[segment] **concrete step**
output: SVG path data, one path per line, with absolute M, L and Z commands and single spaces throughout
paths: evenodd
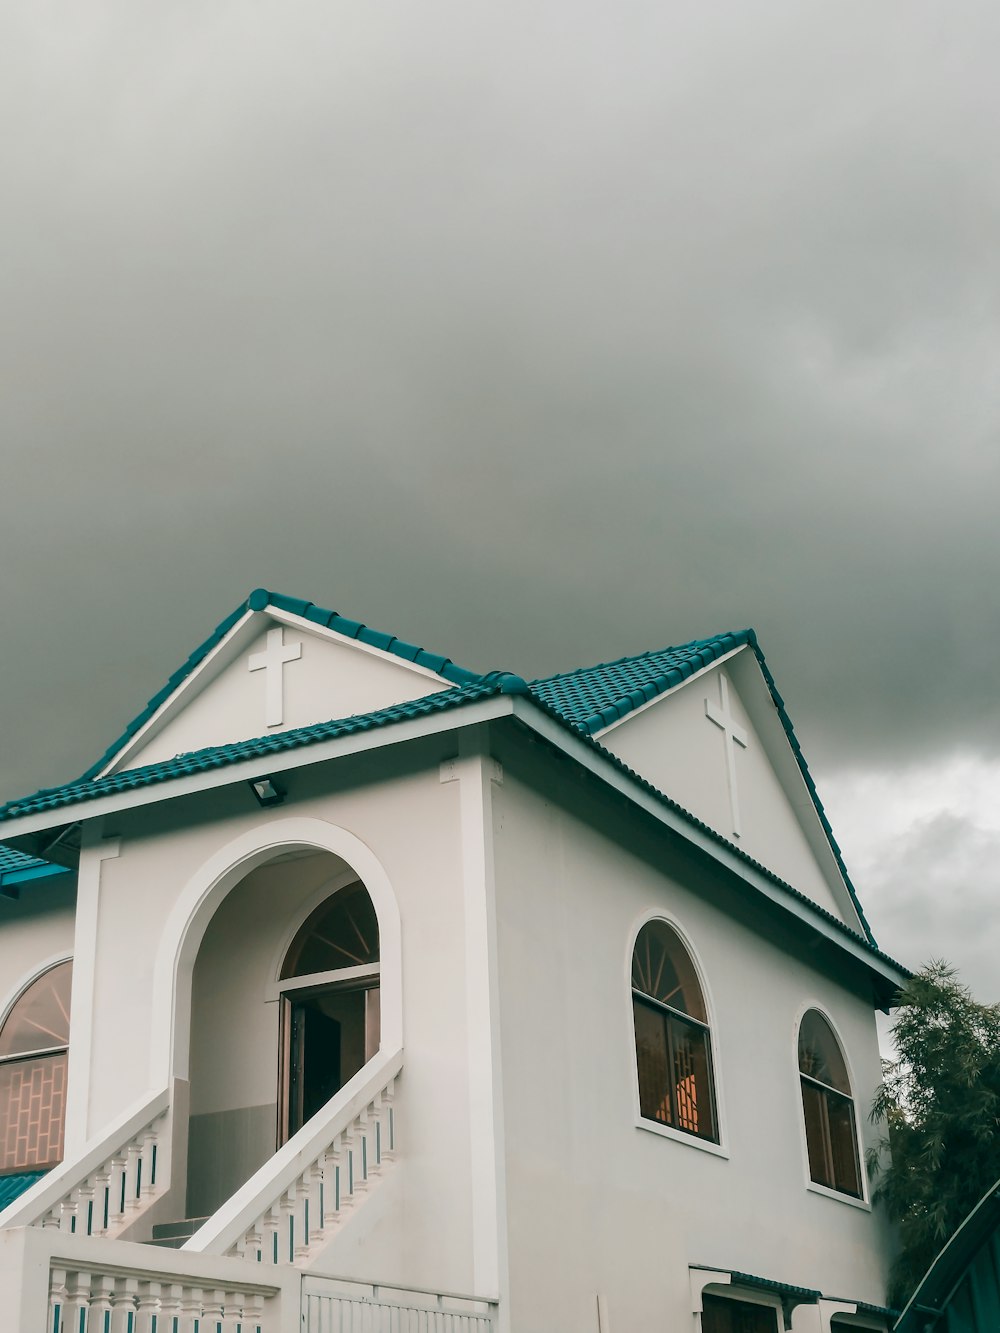
M 156 1224 L 153 1226 L 151 1244 L 167 1248 L 179 1248 L 207 1221 L 207 1217 L 201 1217 Z

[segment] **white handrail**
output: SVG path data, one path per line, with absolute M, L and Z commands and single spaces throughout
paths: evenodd
M 108 1233 L 113 1220 L 122 1224 L 133 1219 L 151 1197 L 162 1192 L 169 1175 L 169 1153 L 157 1152 L 169 1139 L 158 1122 L 167 1117 L 171 1106 L 169 1087 L 134 1104 L 96 1138 L 90 1140 L 79 1157 L 60 1163 L 0 1213 L 0 1228 L 24 1226 L 51 1226 L 84 1233 Z M 97 1215 L 91 1205 L 85 1217 L 76 1217 L 81 1203 L 93 1204 L 95 1190 L 106 1189 L 109 1197 L 97 1199 Z
M 393 1083 L 402 1068 L 403 1053 L 402 1049 L 389 1053 L 380 1052 L 283 1146 L 182 1246 L 182 1251 L 217 1254 L 245 1253 L 263 1262 L 293 1261 L 324 1236 L 328 1220 L 333 1221 L 344 1203 L 391 1154 L 394 1130 L 391 1104 Z M 356 1134 L 358 1142 L 357 1160 L 353 1144 L 344 1146 L 345 1170 L 342 1186 L 339 1161 L 340 1142 Z M 280 1214 L 288 1217 L 288 1249 L 278 1246 L 277 1235 Z M 371 1123 L 378 1148 L 370 1149 L 366 1130 Z M 387 1110 L 388 1130 L 383 1137 L 381 1113 Z M 264 1243 L 268 1233 L 273 1237 L 273 1246 Z

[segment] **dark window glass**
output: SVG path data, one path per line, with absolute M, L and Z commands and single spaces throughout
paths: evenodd
M 854 1106 L 845 1060 L 835 1037 L 826 1020 L 816 1011 L 807 1011 L 800 1026 L 798 1049 L 800 1078 L 810 1175 L 814 1182 L 857 1198 L 863 1197 Z
M 663 922 L 649 922 L 640 932 L 634 949 L 632 970 L 633 1008 L 641 1116 L 712 1141 L 718 1141 L 709 1032 L 704 1001 L 690 957 L 674 932 Z
M 72 963 L 64 962 L 48 970 L 24 991 L 8 1014 L 0 1033 L 0 1174 L 56 1165 L 63 1156 Z
M 281 980 L 339 969 L 372 964 L 379 961 L 379 944 L 377 920 L 373 904 L 364 886 L 358 882 L 341 890 L 314 911 L 300 929 L 287 954 L 281 973 Z
M 706 1294 L 703 1298 L 702 1333 L 778 1333 L 777 1311 L 764 1306 Z

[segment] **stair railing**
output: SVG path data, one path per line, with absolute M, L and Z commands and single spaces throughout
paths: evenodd
M 301 1264 L 332 1235 L 337 1226 L 394 1156 L 396 1135 L 393 1085 L 403 1065 L 402 1049 L 386 1054 L 378 1053 L 187 1241 L 180 1252 L 233 1255 L 268 1264 Z
M 0 1228 L 34 1226 L 88 1236 L 117 1237 L 165 1192 L 169 1181 L 171 1122 L 170 1090 L 165 1089 L 131 1108 L 102 1134 L 87 1145 L 80 1156 L 55 1167 L 0 1213 Z

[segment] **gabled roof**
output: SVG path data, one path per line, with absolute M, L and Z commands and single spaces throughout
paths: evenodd
M 270 607 L 293 614 L 352 639 L 392 654 L 403 660 L 423 667 L 458 686 L 477 683 L 483 677 L 457 665 L 448 658 L 384 633 L 311 602 L 258 588 L 213 630 L 206 640 L 197 647 L 108 748 L 101 758 L 82 775 L 81 781 L 95 777 L 105 768 L 247 612 L 261 612 Z
M 510 672 L 474 673 L 440 656 L 300 599 L 257 589 L 194 651 L 94 766 L 75 782 L 44 790 L 0 805 L 0 822 L 69 807 L 106 795 L 153 786 L 170 780 L 296 749 L 408 720 L 451 710 L 501 694 L 525 694 L 563 726 L 588 740 L 603 756 L 656 797 L 799 899 L 812 901 L 654 787 L 594 738 L 596 733 L 739 648 L 749 646 L 754 652 L 797 762 L 863 928 L 865 945 L 883 959 L 860 905 L 791 724 L 751 628 L 533 681 L 530 685 Z M 375 711 L 182 754 L 168 760 L 102 776 L 96 776 L 248 611 L 263 611 L 269 606 L 298 616 L 422 666 L 454 684 L 453 688 Z M 851 936 L 862 937 L 815 903 L 814 908 Z M 39 873 L 55 873 L 60 869 L 38 861 Z
M 873 944 L 874 939 L 788 714 L 751 627 L 657 651 L 650 652 L 530 682 L 530 694 L 542 700 L 579 729 L 592 736 L 684 682 L 689 677 L 741 647 L 750 647 L 756 658 L 803 779 L 865 934 Z

